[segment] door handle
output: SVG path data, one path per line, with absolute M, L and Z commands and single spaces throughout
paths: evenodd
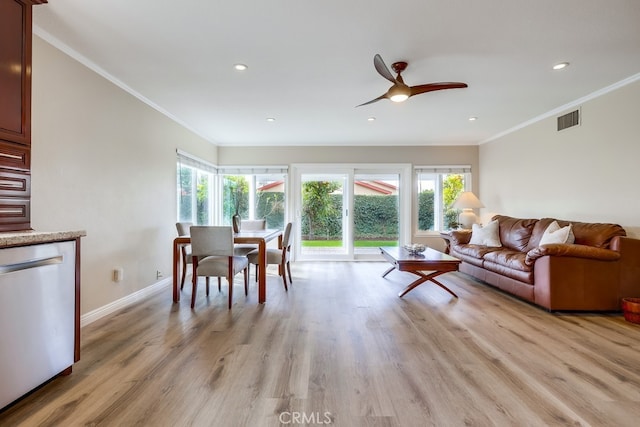
M 35 268 L 48 265 L 61 264 L 63 261 L 63 255 L 31 260 L 26 261 L 12 264 L 0 265 L 0 274 L 4 274 L 28 269 Z

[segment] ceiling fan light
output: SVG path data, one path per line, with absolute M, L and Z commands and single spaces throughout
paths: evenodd
M 399 103 L 400 102 L 402 102 L 408 99 L 408 95 L 399 93 L 401 94 L 396 94 L 391 96 L 390 99 L 391 101 Z
M 409 87 L 405 85 L 398 85 L 391 88 L 388 93 L 390 100 L 397 103 L 402 102 L 408 99 L 410 95 L 411 91 Z

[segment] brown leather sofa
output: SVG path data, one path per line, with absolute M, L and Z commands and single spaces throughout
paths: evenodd
M 491 247 L 469 244 L 472 232 L 459 230 L 451 232 L 450 254 L 462 260 L 460 267 L 461 271 L 520 298 L 552 311 L 620 311 L 622 297 L 640 297 L 640 240 L 627 237 L 624 228 L 615 224 L 589 223 L 559 220 L 551 218 L 535 219 L 523 219 L 497 215 L 492 218 L 498 221 L 501 247 Z M 562 227 L 572 223 L 575 244 L 551 244 L 539 246 L 540 239 L 547 228 L 555 220 Z

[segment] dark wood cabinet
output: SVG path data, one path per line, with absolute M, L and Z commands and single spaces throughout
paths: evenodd
M 32 5 L 46 3 L 46 0 L 0 0 L 0 231 L 17 231 L 30 229 L 30 163 L 31 141 L 31 72 L 32 50 Z

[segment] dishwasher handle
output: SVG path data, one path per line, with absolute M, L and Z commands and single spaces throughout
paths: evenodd
M 35 259 L 17 263 L 2 265 L 0 265 L 0 274 L 4 274 L 34 268 L 50 265 L 61 264 L 63 261 L 63 255 L 59 255 L 45 258 Z

